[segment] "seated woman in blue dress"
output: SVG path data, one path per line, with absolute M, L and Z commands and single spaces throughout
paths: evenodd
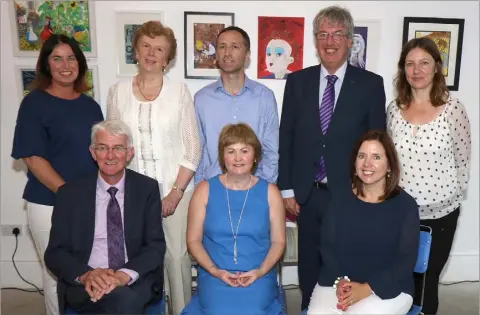
M 253 130 L 246 124 L 225 125 L 219 136 L 218 159 L 223 173 L 198 184 L 191 199 L 188 215 L 187 232 L 187 243 L 189 252 L 198 263 L 197 291 L 183 311 L 182 315 L 268 315 L 285 314 L 279 296 L 276 271 L 274 267 L 282 256 L 285 246 L 285 212 L 281 195 L 277 187 L 260 178 L 253 175 L 261 156 L 261 145 Z
M 306 314 L 406 314 L 412 305 L 413 285 L 413 271 L 417 257 L 420 227 L 418 209 L 415 199 L 398 187 L 400 169 L 394 145 L 387 133 L 383 131 L 369 131 L 360 138 L 354 149 L 351 160 L 351 185 L 333 195 L 321 228 L 320 252 L 323 260 L 323 265 Z

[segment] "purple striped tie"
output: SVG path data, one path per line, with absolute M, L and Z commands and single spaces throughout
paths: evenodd
M 115 271 L 121 268 L 125 263 L 124 238 L 122 218 L 121 217 L 120 207 L 115 195 L 118 190 L 116 187 L 111 187 L 107 190 L 111 197 L 107 207 L 107 233 L 108 255 L 109 267 Z
M 338 77 L 334 75 L 327 75 L 326 78 L 328 82 L 325 90 L 323 96 L 322 101 L 319 112 L 320 116 L 320 121 L 322 132 L 324 135 L 327 130 L 332 117 L 335 99 L 335 92 L 334 85 Z M 317 172 L 316 179 L 318 181 L 322 181 L 326 176 L 326 169 L 324 160 L 322 155 L 319 162 L 318 174 Z

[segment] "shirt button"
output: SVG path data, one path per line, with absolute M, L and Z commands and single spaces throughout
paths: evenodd
M 324 149 L 326 146 L 325 144 L 322 145 Z

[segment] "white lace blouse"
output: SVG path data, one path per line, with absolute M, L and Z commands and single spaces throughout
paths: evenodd
M 446 105 L 442 111 L 435 119 L 428 123 L 420 125 L 414 125 L 406 121 L 402 116 L 398 107 L 395 102 L 391 102 L 387 109 L 387 129 L 396 147 L 400 164 L 400 186 L 413 196 L 419 206 L 420 219 L 434 219 L 442 217 L 459 207 L 468 183 L 471 147 L 471 139 L 469 119 L 463 104 L 456 99 L 450 97 Z
M 158 180 L 161 185 L 161 189 L 164 195 L 168 194 L 175 182 L 180 166 L 196 172 L 201 154 L 199 136 L 193 100 L 187 86 L 183 83 L 172 82 L 165 76 L 161 92 L 157 98 L 151 102 L 139 102 L 133 94 L 132 85 L 133 78 L 120 81 L 109 89 L 109 93 L 107 101 L 107 119 L 121 119 L 129 126 L 132 132 L 135 154 L 130 163 L 129 168 L 154 178 Z M 188 186 L 187 190 L 193 189 L 193 179 Z

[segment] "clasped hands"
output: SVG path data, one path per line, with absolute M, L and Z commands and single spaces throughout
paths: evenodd
M 338 282 L 336 292 L 337 300 L 338 298 L 337 308 L 343 311 L 345 311 L 352 305 L 367 297 L 373 293 L 368 283 L 364 283 L 350 282 L 344 279 L 343 279 Z
M 89 295 L 92 302 L 96 302 L 102 298 L 106 294 L 108 294 L 113 291 L 116 287 L 121 286 L 125 286 L 130 280 L 130 276 L 122 271 L 116 271 L 116 272 L 111 269 L 96 268 L 85 273 L 79 277 L 80 283 L 84 285 L 86 291 Z
M 232 287 L 247 287 L 257 280 L 259 278 L 263 276 L 262 270 L 258 269 L 254 269 L 247 272 L 238 272 L 232 273 L 225 270 L 218 270 L 218 269 L 214 271 L 213 275 Z

